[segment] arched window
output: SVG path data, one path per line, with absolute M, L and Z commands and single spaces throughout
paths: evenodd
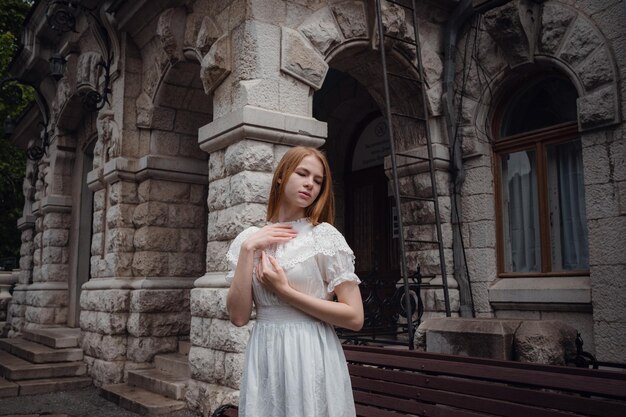
M 588 255 L 587 228 L 584 193 L 582 151 L 576 120 L 576 103 L 577 93 L 573 85 L 565 78 L 553 75 L 537 76 L 516 90 L 504 103 L 500 121 L 496 123 L 495 158 L 498 243 L 498 271 L 500 276 L 579 274 L 588 274 Z

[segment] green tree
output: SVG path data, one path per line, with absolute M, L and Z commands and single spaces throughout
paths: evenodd
M 5 138 L 4 121 L 9 117 L 15 119 L 22 113 L 32 99 L 33 92 L 22 86 L 16 85 L 22 92 L 22 96 L 18 104 L 10 103 L 0 99 L 0 269 L 11 267 L 9 259 L 18 259 L 21 241 L 20 233 L 17 229 L 17 220 L 21 217 L 23 204 L 22 184 L 25 171 L 25 154 L 23 150 L 17 148 Z M 7 71 L 8 66 L 18 49 L 24 20 L 33 2 L 24 0 L 0 0 L 0 79 L 4 79 L 10 76 Z

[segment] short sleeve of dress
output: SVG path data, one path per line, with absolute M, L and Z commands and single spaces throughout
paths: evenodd
M 353 282 L 360 284 L 361 282 L 355 273 L 354 267 L 355 257 L 353 252 L 339 231 L 331 225 L 327 223 L 322 223 L 314 228 L 317 261 L 324 280 L 327 285 L 327 292 L 332 293 L 337 286 L 345 282 Z
M 229 268 L 226 277 L 226 281 L 230 284 L 234 278 L 234 274 L 237 264 L 241 247 L 241 246 L 246 239 L 254 233 L 260 229 L 254 226 L 246 229 L 241 232 L 232 242 L 226 255 L 227 260 Z

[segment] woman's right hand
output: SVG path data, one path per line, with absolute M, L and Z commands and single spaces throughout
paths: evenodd
M 297 236 L 297 232 L 291 224 L 278 224 L 273 224 L 265 226 L 249 237 L 246 240 L 243 244 L 244 249 L 255 251 L 258 250 L 263 250 L 272 244 L 285 243 Z

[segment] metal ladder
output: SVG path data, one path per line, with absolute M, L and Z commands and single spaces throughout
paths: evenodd
M 378 29 L 378 37 L 383 73 L 386 114 L 390 144 L 390 154 L 393 176 L 393 190 L 398 218 L 398 234 L 400 246 L 401 272 L 404 288 L 404 311 L 406 312 L 409 349 L 414 349 L 413 335 L 415 331 L 412 317 L 414 312 L 419 306 L 412 307 L 409 283 L 410 274 L 407 268 L 407 245 L 434 245 L 438 246 L 442 284 L 438 285 L 421 284 L 421 288 L 439 288 L 443 289 L 446 313 L 449 318 L 451 314 L 442 236 L 440 215 L 431 136 L 425 78 L 420 45 L 415 0 L 396 1 L 386 0 L 387 3 L 401 7 L 412 14 L 414 34 L 414 40 L 386 34 L 382 22 L 381 0 L 375 0 L 375 11 Z M 402 202 L 417 201 L 434 205 L 436 228 L 436 240 L 406 239 L 402 213 Z M 423 123 L 425 127 L 428 157 L 417 156 L 407 151 L 397 151 L 394 133 L 394 118 L 400 118 L 405 123 Z M 413 115 L 392 109 L 389 81 L 390 77 L 419 84 L 422 100 L 423 115 Z M 431 197 L 421 197 L 401 193 L 398 174 L 398 169 L 424 163 L 428 163 L 428 170 L 430 174 L 431 192 Z M 409 47 L 415 48 L 415 56 L 413 64 L 418 71 L 419 79 L 409 76 L 388 71 L 385 40 L 389 40 L 402 43 Z M 419 303 L 421 299 L 418 289 L 417 300 L 413 303 Z M 435 275 L 425 276 L 421 274 L 422 278 L 434 278 Z M 419 279 L 420 274 L 418 266 L 417 274 Z M 402 165 L 399 165 L 399 157 L 401 158 Z

